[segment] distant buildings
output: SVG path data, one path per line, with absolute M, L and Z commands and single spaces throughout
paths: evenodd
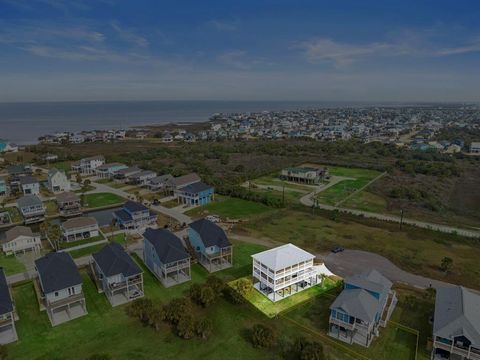
M 289 167 L 281 171 L 280 177 L 285 180 L 295 182 L 313 185 L 319 183 L 321 179 L 322 179 L 328 175 L 328 170 L 325 168 L 300 167 L 299 167 Z
M 105 163 L 105 159 L 104 157 L 100 155 L 82 159 L 76 162 L 72 163 L 71 167 L 72 171 L 77 172 L 83 175 L 94 175 L 97 168 Z

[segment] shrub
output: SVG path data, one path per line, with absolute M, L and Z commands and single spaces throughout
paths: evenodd
M 243 278 L 235 282 L 233 286 L 234 288 L 240 295 L 245 296 L 246 296 L 252 291 L 253 287 L 252 283 L 249 279 Z
M 270 348 L 274 346 L 276 342 L 276 337 L 274 331 L 270 328 L 262 324 L 255 324 L 251 330 L 251 340 L 254 347 L 259 348 Z
M 290 352 L 294 353 L 295 358 L 302 360 L 324 360 L 323 346 L 319 343 L 314 341 L 313 342 L 309 341 L 304 338 L 299 338 L 295 340 L 295 341 Z
M 183 316 L 187 316 L 192 314 L 193 312 L 191 301 L 187 298 L 177 298 L 171 300 L 165 307 L 165 319 L 169 322 L 174 325 L 178 324 L 178 323 Z
M 201 319 L 196 322 L 195 327 L 195 332 L 197 336 L 203 339 L 208 339 L 212 332 L 213 328 L 212 322 L 208 319 Z
M 219 296 L 221 295 L 225 287 L 225 283 L 221 279 L 214 275 L 211 275 L 207 277 L 207 279 L 206 284 L 213 289 L 216 295 Z
M 233 304 L 241 304 L 245 302 L 245 298 L 240 294 L 233 288 L 227 285 L 223 291 L 223 295 L 225 296 L 226 300 Z
M 195 322 L 193 314 L 185 314 L 180 317 L 180 318 L 176 326 L 176 329 L 178 336 L 184 339 L 188 339 L 192 338 L 195 334 L 195 330 L 196 330 L 195 326 Z
M 153 308 L 153 303 L 150 299 L 144 298 L 136 300 L 128 305 L 125 310 L 128 316 L 137 318 L 143 323 L 149 323 L 149 317 L 151 316 Z

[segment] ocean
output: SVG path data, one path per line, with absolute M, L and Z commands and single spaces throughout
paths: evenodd
M 361 103 L 317 102 L 272 102 L 250 101 L 118 101 L 114 102 L 48 102 L 26 103 L 0 103 L 0 138 L 20 145 L 36 143 L 40 136 L 60 131 L 69 131 L 74 132 L 85 130 L 118 129 L 146 125 L 172 123 L 187 123 L 207 121 L 212 114 L 224 112 L 254 112 L 272 110 L 286 110 L 352 106 L 361 105 Z

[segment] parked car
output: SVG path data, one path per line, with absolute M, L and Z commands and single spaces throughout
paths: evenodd
M 340 246 L 336 247 L 333 249 L 332 248 L 332 253 L 339 253 L 344 251 L 345 249 L 342 247 L 338 247 Z
M 210 221 L 214 223 L 217 223 L 221 221 L 220 217 L 216 215 L 208 215 L 210 216 L 206 216 L 205 219 Z

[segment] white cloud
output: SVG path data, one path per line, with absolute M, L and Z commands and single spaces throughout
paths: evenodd
M 219 31 L 224 32 L 229 32 L 234 31 L 238 29 L 238 24 L 237 22 L 221 20 L 212 20 L 208 22 L 208 25 L 214 28 Z
M 137 34 L 134 30 L 130 29 L 126 29 L 121 27 L 116 23 L 115 22 L 111 24 L 111 26 L 116 32 L 119 36 L 121 38 L 125 41 L 133 45 L 138 47 L 145 48 L 149 47 L 149 42 L 146 38 L 142 36 Z

